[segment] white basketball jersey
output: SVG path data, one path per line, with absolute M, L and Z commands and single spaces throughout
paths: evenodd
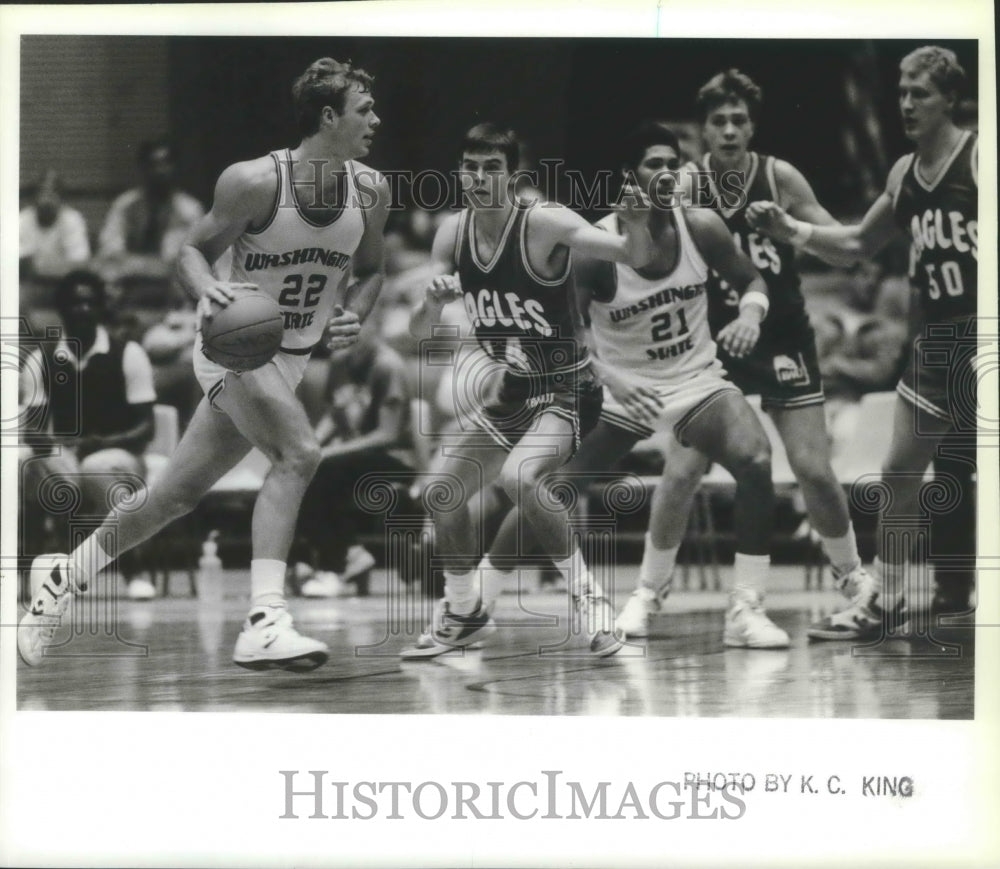
M 277 169 L 278 187 L 274 208 L 266 226 L 256 231 L 247 231 L 233 243 L 230 281 L 253 283 L 277 301 L 284 318 L 283 348 L 297 350 L 309 348 L 321 339 L 334 305 L 342 302 L 341 290 L 350 277 L 352 257 L 363 235 L 366 218 L 355 175 L 361 166 L 349 160 L 346 164 L 347 189 L 342 199 L 344 205 L 332 220 L 321 225 L 304 214 L 292 183 L 290 152 L 286 150 L 270 153 Z M 363 169 L 374 177 L 372 170 Z
M 674 269 L 664 277 L 646 279 L 625 264 L 614 264 L 616 289 L 611 302 L 590 301 L 591 332 L 598 358 L 622 373 L 661 383 L 681 380 L 713 366 L 722 367 L 716 358 L 716 346 L 709 329 L 706 285 L 709 269 L 698 251 L 690 234 L 682 207 L 671 210 L 678 236 L 677 260 Z M 611 214 L 596 224 L 613 233 L 617 233 L 616 215 Z

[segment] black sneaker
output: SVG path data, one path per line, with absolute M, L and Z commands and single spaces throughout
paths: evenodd
M 442 645 L 455 648 L 465 647 L 482 640 L 496 632 L 496 626 L 489 613 L 480 601 L 472 614 L 463 615 L 452 613 L 449 604 L 445 603 L 441 617 L 433 632 L 433 637 L 436 642 Z

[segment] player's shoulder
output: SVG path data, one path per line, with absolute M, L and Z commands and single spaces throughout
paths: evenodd
M 279 181 L 277 168 L 274 158 L 269 154 L 264 156 L 231 164 L 222 171 L 216 184 L 215 195 L 216 204 L 221 200 L 245 203 L 255 203 L 269 208 L 277 194 Z
M 457 246 L 459 227 L 465 210 L 459 210 L 450 213 L 440 221 L 435 231 L 433 244 L 434 250 L 438 256 L 457 259 Z
M 361 186 L 373 192 L 380 194 L 388 193 L 389 189 L 389 184 L 384 174 L 376 169 L 356 160 L 352 160 L 351 163 L 353 175 L 356 182 Z
M 456 236 L 465 210 L 457 210 L 447 214 L 439 223 L 435 233 L 435 237 L 447 237 L 453 240 Z
M 725 224 L 716 210 L 708 207 L 685 204 L 676 206 L 676 210 L 679 216 L 684 219 L 689 229 L 698 233 L 719 232 L 720 228 L 728 234 Z
M 260 157 L 234 163 L 226 167 L 220 175 L 219 180 L 219 185 L 233 186 L 240 186 L 248 190 L 257 190 L 263 188 L 272 190 L 276 189 L 278 182 L 278 171 L 274 158 L 270 154 Z
M 894 196 L 899 189 L 915 157 L 914 153 L 909 153 L 898 158 L 889 171 L 886 187 L 886 192 Z
M 577 212 L 557 202 L 546 201 L 544 202 L 534 202 L 522 205 L 530 219 L 529 227 L 532 233 L 545 233 L 552 232 L 558 234 L 564 231 L 588 224 Z
M 355 179 L 362 183 L 372 186 L 376 186 L 388 183 L 383 173 L 373 167 L 370 166 L 357 160 L 350 161 Z
M 803 182 L 806 180 L 804 174 L 792 163 L 786 159 L 778 157 L 761 157 L 766 167 L 768 159 L 776 182 L 781 189 L 797 182 Z

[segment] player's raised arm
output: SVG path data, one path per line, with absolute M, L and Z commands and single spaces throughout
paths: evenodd
M 648 226 L 650 207 L 647 199 L 639 191 L 635 190 L 624 197 L 623 204 L 618 210 L 620 220 L 625 232 L 623 236 L 607 232 L 593 226 L 573 211 L 560 205 L 549 205 L 534 208 L 530 218 L 535 231 L 541 233 L 552 246 L 563 244 L 575 252 L 600 260 L 624 263 L 634 268 L 641 268 L 650 262 L 655 252 Z
M 774 172 L 780 198 L 780 203 L 793 218 L 820 226 L 839 226 L 840 224 L 818 200 L 809 182 L 799 170 L 785 160 L 774 160 Z
M 747 210 L 747 221 L 757 230 L 777 240 L 805 250 L 834 265 L 849 265 L 873 257 L 891 240 L 897 231 L 893 216 L 893 196 L 901 181 L 909 158 L 905 157 L 898 160 L 890 173 L 886 190 L 878 197 L 859 224 L 847 226 L 835 225 L 823 226 L 797 219 L 776 203 L 764 201 L 752 203 Z
M 196 225 L 180 250 L 177 267 L 178 276 L 183 287 L 198 303 L 199 313 L 206 318 L 212 315 L 211 300 L 224 307 L 234 298 L 233 289 L 256 289 L 256 285 L 219 280 L 212 271 L 212 265 L 250 225 L 266 221 L 272 206 L 277 184 L 272 161 L 268 159 L 234 164 L 223 171 L 216 185 L 212 208 Z
M 722 219 L 715 212 L 705 209 L 684 209 L 693 238 L 707 265 L 740 294 L 738 317 L 718 332 L 717 340 L 730 355 L 740 357 L 750 352 L 756 344 L 760 334 L 760 325 L 767 313 L 769 305 L 767 284 L 747 255 L 733 244 L 732 236 Z
M 448 217 L 437 230 L 433 243 L 431 255 L 432 279 L 426 288 L 424 298 L 411 317 L 410 332 L 416 338 L 430 337 L 433 326 L 440 322 L 442 309 L 445 305 L 461 296 L 461 286 L 456 271 L 455 253 L 460 215 L 455 214 Z

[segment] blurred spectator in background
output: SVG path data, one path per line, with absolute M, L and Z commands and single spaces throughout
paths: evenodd
M 49 169 L 45 172 L 32 191 L 32 203 L 21 211 L 19 217 L 19 257 L 21 278 L 56 279 L 90 259 L 91 252 L 86 223 L 82 215 L 62 201 L 63 190 L 57 171 Z
M 52 437 L 47 447 L 39 448 L 24 470 L 21 492 L 34 500 L 22 504 L 26 524 L 45 522 L 46 514 L 40 492 L 46 478 L 56 476 L 79 488 L 84 511 L 99 515 L 110 509 L 109 498 L 118 482 L 132 475 L 136 482 L 145 478 L 144 450 L 154 434 L 153 407 L 156 397 L 149 358 L 137 343 L 121 341 L 110 332 L 104 281 L 97 274 L 82 269 L 69 272 L 56 287 L 55 305 L 63 327 L 63 336 L 57 343 L 44 343 L 27 355 L 21 373 L 20 401 L 22 408 L 34 410 L 33 418 L 43 420 Z M 153 598 L 155 591 L 147 579 L 132 579 L 127 590 L 132 599 Z M 68 528 L 57 529 L 50 524 L 50 532 L 58 534 L 59 550 L 71 545 Z M 69 365 L 74 369 L 76 377 L 54 373 Z
M 181 431 L 186 427 L 202 394 L 194 374 L 193 363 L 193 350 L 198 322 L 197 314 L 192 307 L 178 307 L 166 313 L 161 321 L 151 326 L 141 337 L 141 344 L 153 366 L 154 383 L 159 402 L 176 407 Z
M 388 473 L 395 482 L 409 483 L 420 466 L 412 416 L 411 396 L 404 359 L 380 338 L 378 318 L 371 316 L 364 321 L 356 344 L 331 356 L 326 391 L 327 409 L 315 428 L 323 459 L 304 497 L 299 515 L 296 544 L 290 561 L 297 564 L 295 569 L 304 597 L 330 597 L 346 593 L 349 582 L 356 582 L 358 595 L 367 595 L 367 574 L 375 563 L 374 556 L 359 543 L 359 535 L 373 519 L 358 506 L 354 486 L 368 473 Z
M 105 278 L 121 283 L 127 293 L 137 285 L 143 288 L 164 290 L 170 286 L 173 276 L 173 267 L 183 242 L 190 230 L 203 216 L 204 210 L 199 200 L 176 188 L 175 169 L 176 154 L 173 146 L 166 138 L 142 143 L 139 148 L 138 164 L 141 181 L 140 185 L 123 193 L 112 203 L 99 237 L 98 258 Z

